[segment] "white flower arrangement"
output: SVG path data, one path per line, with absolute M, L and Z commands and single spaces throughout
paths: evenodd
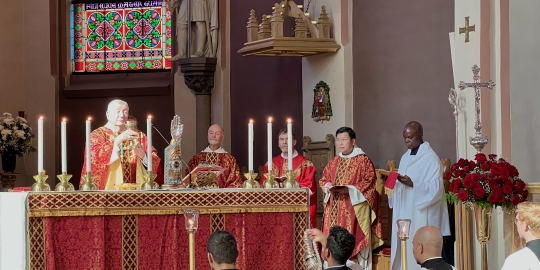
M 5 154 L 16 155 L 20 157 L 36 150 L 32 145 L 35 136 L 32 132 L 32 129 L 28 125 L 27 121 L 23 118 L 19 117 L 13 118 L 12 114 L 5 112 L 0 118 L 0 154 L 5 155 Z

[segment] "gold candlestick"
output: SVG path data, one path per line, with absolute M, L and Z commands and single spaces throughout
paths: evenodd
M 271 171 L 265 174 L 266 180 L 263 184 L 263 188 L 267 189 L 270 188 L 279 188 L 279 184 L 278 182 L 274 180 L 274 175 Z
M 83 176 L 84 181 L 85 180 L 81 186 L 80 185 L 80 190 L 85 191 L 99 190 L 97 184 L 94 183 L 93 180 L 95 177 L 95 175 L 92 175 L 91 172 L 87 172 L 86 175 Z
M 189 266 L 190 270 L 195 270 L 195 234 L 196 230 L 193 231 L 189 231 L 188 229 L 189 235 Z
M 39 172 L 38 175 L 34 175 L 33 177 L 36 181 L 37 182 L 33 184 L 31 188 L 31 191 L 49 191 L 51 190 L 49 184 L 48 184 L 45 182 L 48 177 L 48 175 L 46 175 L 42 172 Z
M 141 185 L 141 190 L 147 190 L 160 189 L 160 188 L 159 184 L 155 182 L 155 178 L 158 176 L 149 170 L 147 174 L 144 178 L 145 178 L 145 182 Z
M 69 181 L 72 177 L 72 175 L 70 174 L 66 174 L 66 172 L 62 172 L 64 173 L 57 175 L 57 178 L 61 181 L 55 187 L 55 191 L 63 192 L 64 191 L 74 191 L 74 186 Z
M 184 212 L 186 229 L 189 234 L 189 269 L 191 270 L 195 270 L 195 232 L 196 234 L 198 228 L 198 224 L 199 210 L 197 209 L 186 209 Z
M 283 183 L 283 187 L 286 188 L 299 188 L 299 183 L 295 180 L 291 171 L 290 171 L 286 174 L 287 178 Z
M 407 248 L 406 241 L 409 237 L 409 232 L 411 221 L 410 219 L 399 219 L 397 220 L 398 230 L 398 236 L 401 242 L 401 258 L 402 270 L 406 270 L 408 269 L 407 260 Z
M 243 184 L 243 188 L 245 189 L 249 189 L 260 188 L 260 187 L 259 183 L 255 181 L 257 174 L 252 171 L 254 170 L 250 170 L 249 172 L 244 174 L 247 179 Z

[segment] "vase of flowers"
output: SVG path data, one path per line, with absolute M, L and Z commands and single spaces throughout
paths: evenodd
M 491 154 L 487 156 L 482 153 L 475 155 L 475 160 L 460 159 L 457 163 L 453 164 L 450 169 L 446 172 L 445 179 L 450 180 L 449 192 L 444 195 L 443 199 L 451 203 L 459 201 L 463 202 L 468 209 L 473 209 L 475 214 L 476 236 L 481 245 L 481 252 L 482 270 L 487 269 L 487 254 L 486 245 L 490 238 L 491 228 L 491 220 L 492 212 L 495 207 L 499 206 L 504 210 L 511 213 L 518 204 L 526 200 L 528 196 L 528 190 L 525 189 L 525 182 L 519 178 L 519 173 L 516 167 L 508 163 L 505 159 L 496 157 L 498 155 Z
M 25 118 L 19 117 L 13 118 L 12 114 L 5 112 L 0 118 L 0 154 L 2 157 L 2 166 L 5 173 L 13 173 L 16 165 L 16 158 L 37 150 L 31 145 L 35 137 Z

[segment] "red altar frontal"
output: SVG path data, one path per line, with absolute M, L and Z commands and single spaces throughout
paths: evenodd
M 72 192 L 57 192 L 29 193 L 28 198 L 28 259 L 29 269 L 161 269 L 189 269 L 188 235 L 183 214 L 185 209 L 200 209 L 199 227 L 196 236 L 196 269 L 208 269 L 206 242 L 211 233 L 217 230 L 227 230 L 236 237 L 239 251 L 237 265 L 239 269 L 306 269 L 303 263 L 304 255 L 303 235 L 309 217 L 308 206 L 308 191 L 304 189 L 276 190 L 259 190 L 224 189 L 209 191 L 164 191 Z

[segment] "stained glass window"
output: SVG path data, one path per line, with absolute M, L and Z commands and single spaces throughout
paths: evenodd
M 126 1 L 115 3 L 71 3 L 72 45 L 71 55 L 73 72 L 94 72 L 117 71 L 150 70 L 171 69 L 171 63 L 168 59 L 171 55 L 171 16 L 165 0 L 154 0 L 150 1 Z

